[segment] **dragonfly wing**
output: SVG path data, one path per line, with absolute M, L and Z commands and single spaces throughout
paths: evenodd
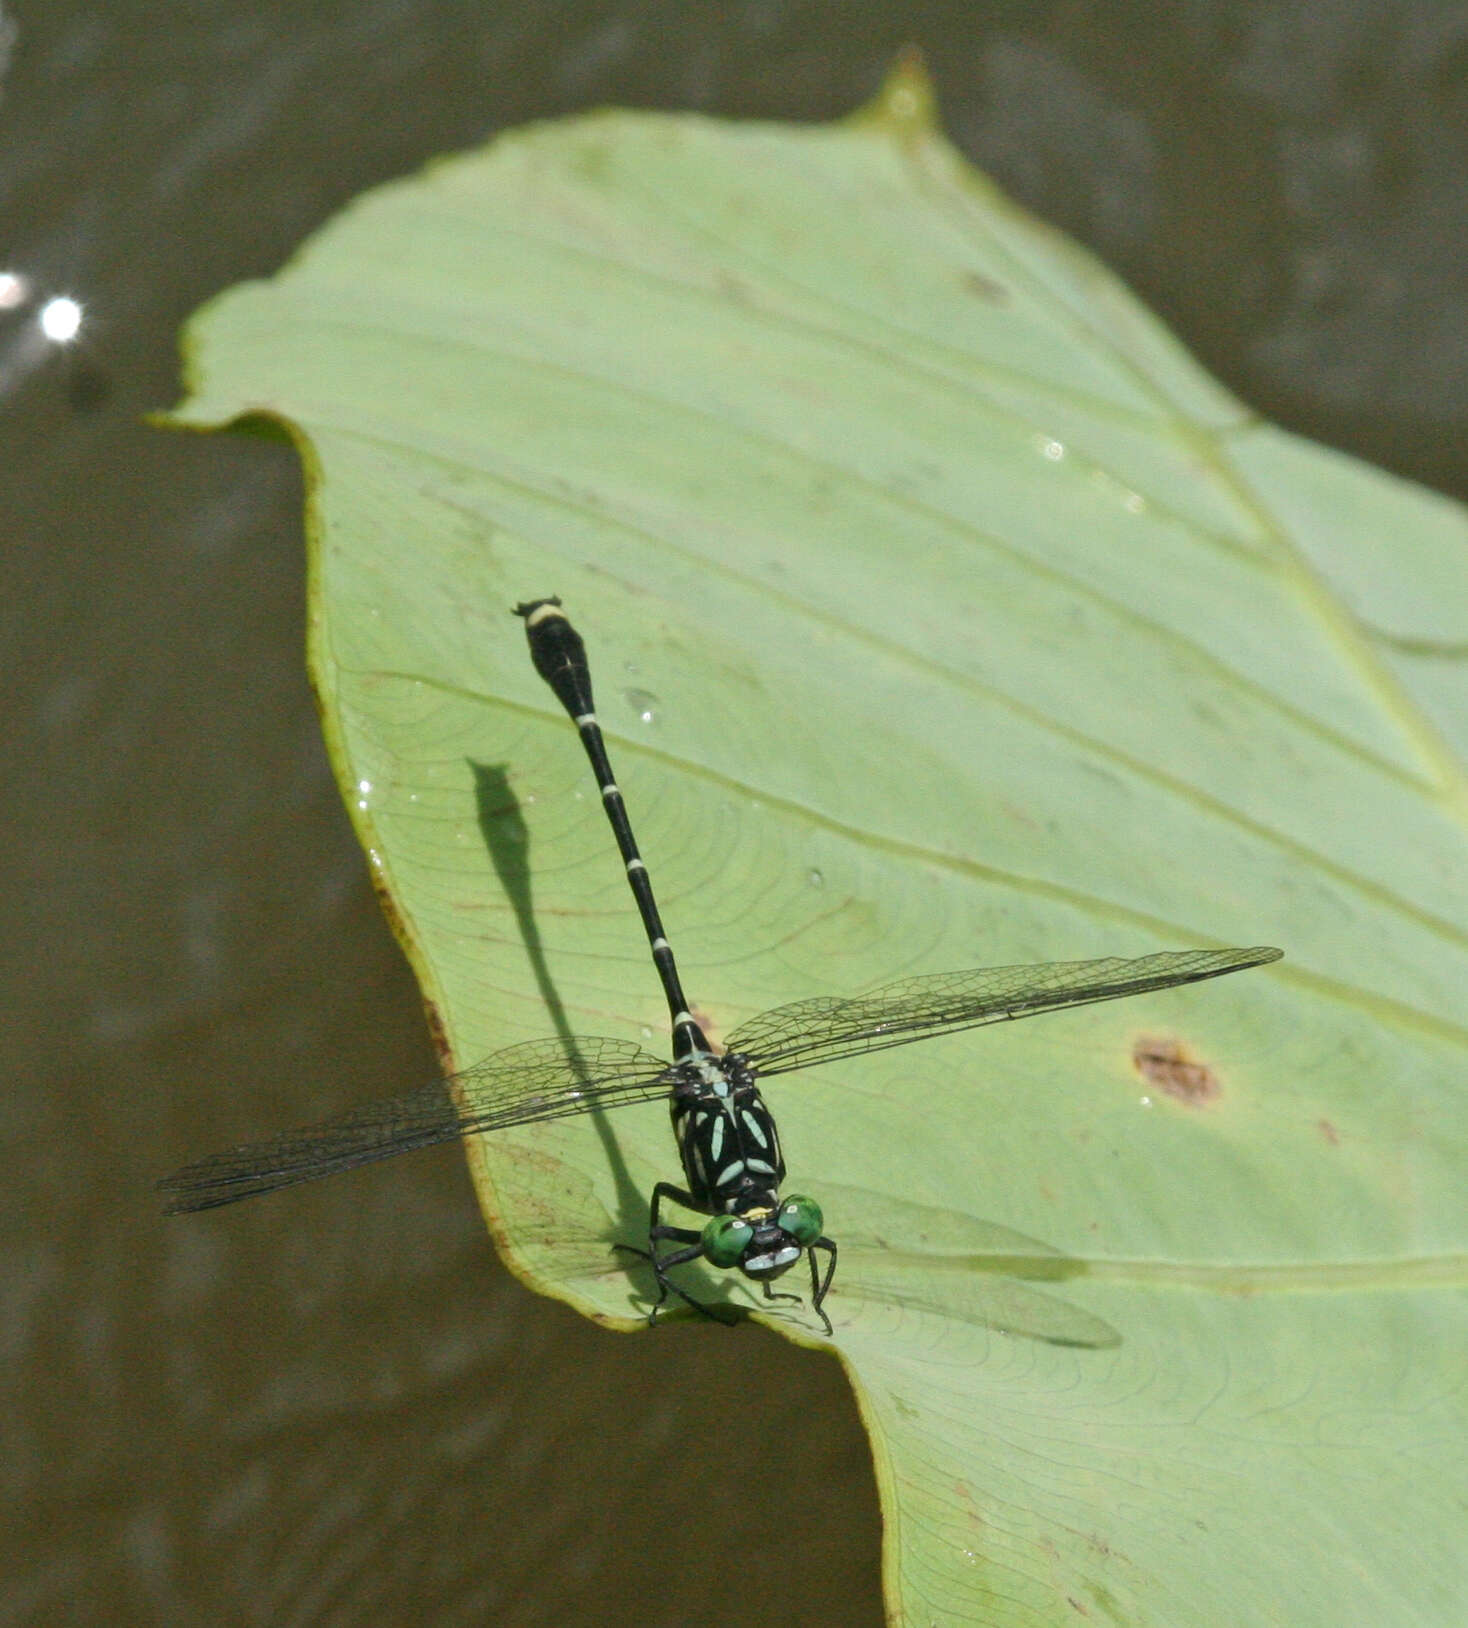
M 434 1144 L 491 1130 L 660 1098 L 669 1091 L 668 1065 L 633 1043 L 603 1038 L 541 1040 L 511 1047 L 454 1076 L 349 1111 L 316 1124 L 207 1156 L 158 1182 L 167 1213 L 202 1210 Z
M 906 978 L 851 999 L 819 997 L 776 1008 L 738 1027 L 727 1039 L 727 1050 L 745 1055 L 760 1078 L 892 1047 L 929 1036 L 1172 987 L 1222 975 L 1280 959 L 1282 951 L 1266 947 L 1171 951 L 1133 959 L 1109 958 L 1076 962 L 1021 965 Z

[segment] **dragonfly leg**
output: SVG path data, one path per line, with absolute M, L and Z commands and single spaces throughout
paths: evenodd
M 649 1324 L 654 1326 L 670 1292 L 703 1315 L 726 1326 L 731 1326 L 739 1320 L 737 1316 L 726 1317 L 689 1295 L 667 1276 L 667 1269 L 700 1258 L 702 1254 L 701 1241 L 696 1241 L 688 1247 L 661 1257 L 651 1251 L 620 1243 L 613 1245 L 615 1250 L 637 1256 L 651 1265 L 659 1287 L 658 1297 L 648 1317 Z M 663 1228 L 661 1232 L 664 1237 L 677 1233 L 694 1240 L 701 1240 L 701 1235 L 681 1229 Z
M 684 1229 L 667 1229 L 660 1222 L 660 1210 L 662 1202 L 666 1199 L 696 1213 L 704 1213 L 694 1201 L 691 1194 L 667 1182 L 660 1181 L 655 1185 L 650 1205 L 649 1226 L 650 1240 L 665 1236 L 671 1237 L 683 1234 L 689 1241 L 699 1235 L 691 1232 L 684 1234 Z
M 822 1236 L 808 1247 L 812 1274 L 812 1307 L 824 1323 L 828 1337 L 833 1336 L 834 1332 L 829 1318 L 822 1307 L 835 1272 L 837 1256 L 837 1247 L 834 1241 Z M 816 1249 L 825 1249 L 829 1254 L 829 1262 L 822 1278 L 816 1262 L 815 1253 Z
M 701 1231 L 664 1224 L 660 1219 L 661 1205 L 665 1199 L 698 1213 L 698 1207 L 687 1192 L 667 1182 L 659 1182 L 655 1186 L 650 1206 L 648 1249 L 618 1243 L 614 1248 L 647 1261 L 652 1266 L 660 1291 L 649 1316 L 649 1325 L 655 1324 L 670 1292 L 700 1313 L 728 1327 L 740 1319 L 721 1315 L 683 1290 L 667 1276 L 668 1268 L 688 1263 L 703 1256 Z M 685 1247 L 659 1257 L 655 1249 L 659 1242 L 679 1243 Z
M 774 1291 L 769 1280 L 765 1279 L 762 1284 L 764 1296 L 769 1301 L 782 1300 L 800 1303 L 800 1296 L 792 1293 L 780 1291 Z

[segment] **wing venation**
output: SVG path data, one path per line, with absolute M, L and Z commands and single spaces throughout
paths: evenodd
M 175 1172 L 157 1184 L 167 1196 L 166 1214 L 206 1209 L 413 1150 L 491 1130 L 662 1097 L 669 1091 L 668 1065 L 632 1042 L 598 1038 L 541 1040 L 511 1047 L 456 1075 L 292 1131 L 210 1155 Z
M 1234 972 L 1280 959 L 1282 951 L 1266 947 L 1161 952 L 1135 959 L 1110 958 L 1066 963 L 1029 964 L 905 978 L 853 998 L 816 997 L 775 1008 L 736 1028 L 727 1039 L 727 1050 L 745 1055 L 760 1078 L 888 1048 L 934 1035 L 1172 987 Z

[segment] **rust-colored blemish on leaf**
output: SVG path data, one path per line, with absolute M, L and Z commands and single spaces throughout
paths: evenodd
M 395 937 L 401 942 L 405 942 L 405 924 L 394 899 L 386 883 L 378 873 L 376 866 L 371 866 L 369 870 L 369 877 L 379 905 Z
M 1340 1142 L 1339 1132 L 1329 1119 L 1322 1117 L 1317 1123 L 1317 1127 L 1324 1140 L 1332 1147 L 1339 1146 Z
M 423 1001 L 424 1012 L 432 1043 L 441 1066 L 447 1071 L 453 1067 L 453 1058 L 442 1015 L 436 1003 L 425 997 Z
M 1222 1094 L 1221 1082 L 1211 1067 L 1190 1054 L 1183 1042 L 1175 1037 L 1144 1036 L 1137 1038 L 1132 1055 L 1134 1065 L 1143 1079 L 1163 1093 L 1190 1106 L 1198 1106 L 1217 1100 Z

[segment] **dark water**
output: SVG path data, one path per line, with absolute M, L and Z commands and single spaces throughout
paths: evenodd
M 88 343 L 63 363 L 25 356 L 0 312 L 4 885 L 0 893 L 0 1130 L 5 1154 L 0 1245 L 0 1624 L 803 1624 L 854 1628 L 879 1622 L 876 1508 L 865 1445 L 836 1363 L 753 1330 L 667 1329 L 654 1338 L 607 1335 L 513 1282 L 489 1250 L 458 1153 L 446 1149 L 213 1217 L 162 1222 L 149 1187 L 153 1176 L 220 1141 L 414 1083 L 434 1069 L 411 983 L 378 913 L 326 767 L 304 674 L 299 480 L 288 452 L 264 443 L 158 434 L 139 419 L 177 397 L 176 329 L 198 302 L 239 278 L 267 272 L 356 191 L 514 123 L 608 102 L 809 120 L 835 116 L 871 94 L 901 42 L 923 44 L 959 143 L 1039 212 L 1098 247 L 1242 395 L 1287 423 L 1464 495 L 1468 413 L 1468 8 L 1437 3 L 1228 5 L 565 5 L 403 0 L 37 2 L 8 9 L 16 30 L 0 103 L 0 263 L 88 303 Z

